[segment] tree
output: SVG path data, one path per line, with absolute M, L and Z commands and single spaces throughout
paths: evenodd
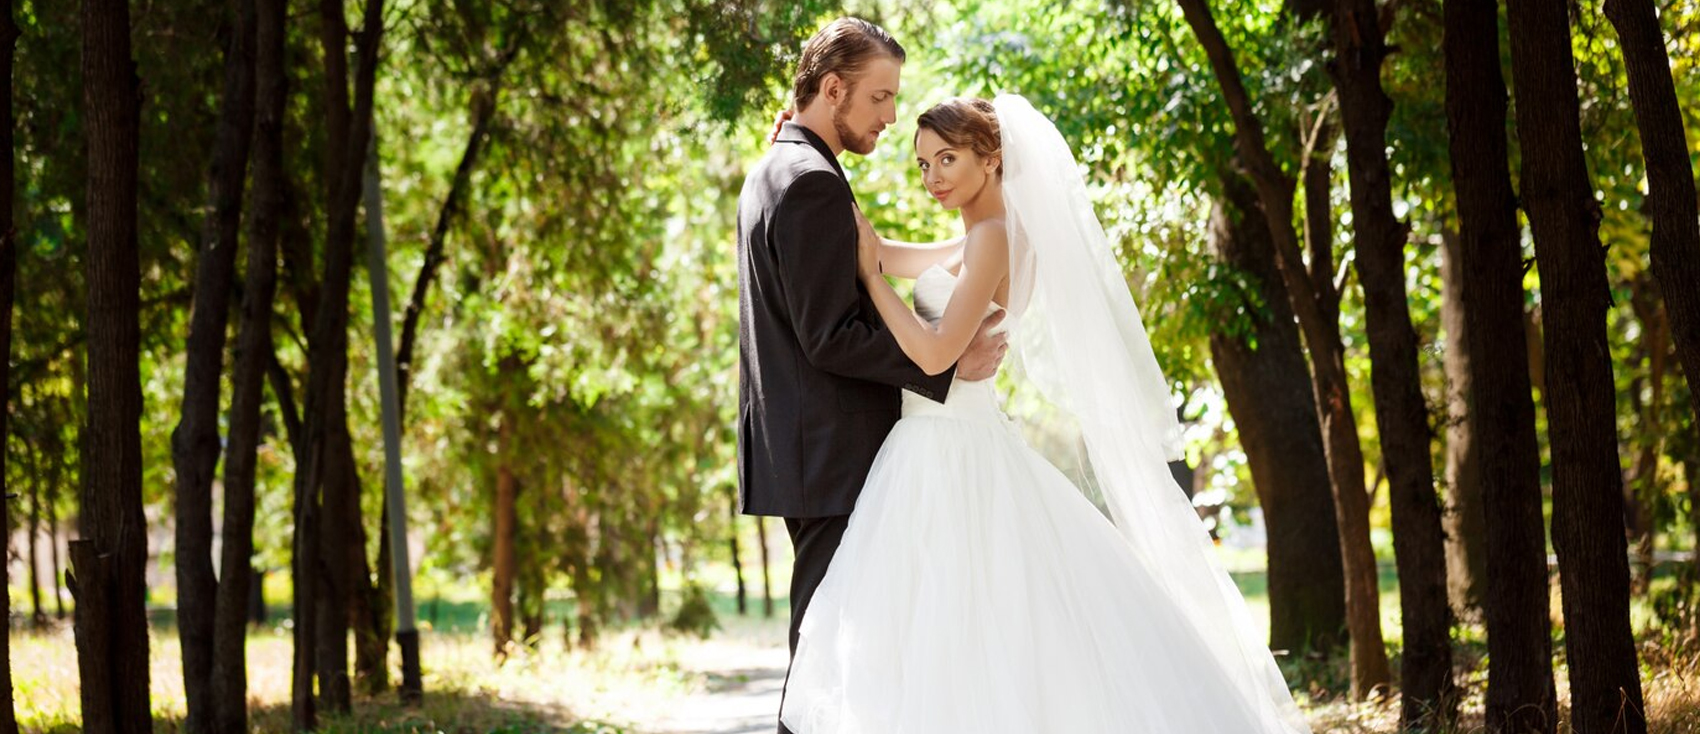
M 1293 193 L 1296 185 L 1270 154 L 1261 122 L 1256 116 L 1233 54 L 1214 19 L 1207 0 L 1178 0 L 1187 22 L 1205 52 L 1233 119 L 1235 145 L 1256 190 L 1260 206 L 1269 224 L 1277 261 L 1312 358 L 1313 375 L 1328 454 L 1346 583 L 1347 624 L 1351 642 L 1352 692 L 1355 697 L 1363 698 L 1392 681 L 1380 630 L 1377 570 L 1369 540 L 1368 497 L 1363 482 L 1363 460 L 1346 380 L 1343 349 L 1337 328 L 1329 328 L 1320 305 L 1331 300 L 1324 284 L 1311 281 L 1304 268 L 1293 220 Z
M 1256 195 L 1243 180 L 1231 175 L 1222 177 L 1223 195 L 1214 208 L 1211 225 L 1212 248 L 1223 263 L 1246 273 L 1250 281 L 1244 308 L 1253 314 L 1253 334 L 1240 336 L 1217 330 L 1210 337 L 1211 353 L 1250 468 L 1268 528 L 1270 629 L 1270 647 L 1295 653 L 1328 652 L 1341 642 L 1345 624 L 1344 582 L 1326 458 L 1310 380 L 1288 296 L 1272 256 L 1267 223 L 1256 211 Z
M 71 558 L 75 572 L 76 632 L 85 731 L 97 734 L 150 730 L 148 632 L 144 607 L 146 543 L 142 496 L 140 349 L 137 199 L 140 86 L 131 52 L 129 8 L 126 0 L 86 0 L 82 5 L 82 60 L 85 137 L 87 142 L 87 330 L 88 418 L 84 435 L 79 540 L 72 543 Z
M 11 507 L 15 494 L 9 491 L 6 477 L 8 426 L 10 410 L 10 371 L 13 311 L 15 296 L 18 237 L 13 217 L 15 192 L 14 134 L 12 104 L 14 54 L 19 33 L 15 20 L 13 3 L 9 2 L 0 23 L 0 84 L 4 84 L 4 130 L 0 132 L 0 145 L 5 149 L 0 155 L 0 528 L 5 528 L 8 536 L 6 572 L 0 575 L 10 589 L 10 540 L 12 524 Z M 18 730 L 15 712 L 8 625 L 7 639 L 0 642 L 0 664 L 5 665 L 0 680 L 0 702 L 6 709 L 0 716 L 0 734 L 15 734 Z M 35 488 L 32 483 L 31 521 L 29 525 L 29 581 L 34 617 L 39 623 L 41 616 L 38 584 L 36 577 L 36 535 L 39 512 Z M 8 621 L 12 612 L 9 593 L 0 610 Z
M 1700 360 L 1700 294 L 1693 285 L 1700 282 L 1700 199 L 1697 194 L 1689 147 L 1665 41 L 1654 4 L 1648 0 L 1606 0 L 1603 9 L 1618 33 L 1627 73 L 1630 96 L 1639 129 L 1648 183 L 1647 214 L 1652 226 L 1650 256 L 1653 274 L 1658 278 L 1678 356 L 1688 380 L 1691 410 L 1700 415 Z
M 253 202 L 229 422 L 229 435 L 224 464 L 224 516 L 220 574 L 214 632 L 212 688 L 215 732 L 247 731 L 246 636 L 250 599 L 259 587 L 252 573 L 254 539 L 256 475 L 265 374 L 272 359 L 271 324 L 276 281 L 279 223 L 283 202 L 283 119 L 288 98 L 284 56 L 286 25 L 285 0 L 255 0 L 253 163 Z
M 298 729 L 314 726 L 314 710 L 300 708 L 312 689 L 309 670 L 317 676 L 321 705 L 333 712 L 347 711 L 352 703 L 348 661 L 349 596 L 354 579 L 353 552 L 364 553 L 352 543 L 358 508 L 346 399 L 348 306 L 357 210 L 366 160 L 366 146 L 371 137 L 374 82 L 383 30 L 382 0 L 368 0 L 361 30 L 355 35 L 356 55 L 353 102 L 350 106 L 346 40 L 349 35 L 341 0 L 327 0 L 320 7 L 321 41 L 325 64 L 325 106 L 326 110 L 324 274 L 320 280 L 309 339 L 309 377 L 303 426 L 305 433 L 296 481 L 298 511 L 296 553 L 313 561 L 296 566 L 296 595 L 301 598 L 304 585 L 312 584 L 311 605 L 296 611 L 314 616 L 310 632 L 303 632 L 302 617 L 297 615 L 295 691 Z
M 1467 276 L 1462 265 L 1461 241 L 1455 232 L 1444 232 L 1442 239 L 1442 319 L 1445 336 L 1444 367 L 1446 378 L 1445 466 L 1444 471 L 1447 505 L 1442 521 L 1445 534 L 1448 596 L 1455 618 L 1477 624 L 1483 621 L 1482 603 L 1486 582 L 1486 520 L 1483 511 L 1480 443 L 1474 432 L 1476 425 L 1472 401 L 1472 362 L 1465 309 L 1462 298 L 1462 280 Z
M 1539 453 L 1524 325 L 1523 263 L 1506 139 L 1507 96 L 1501 70 L 1497 4 L 1482 0 L 1443 1 L 1447 124 L 1452 175 L 1458 210 L 1458 292 L 1468 355 L 1468 426 L 1478 465 L 1487 573 L 1483 602 L 1490 660 L 1486 709 L 1487 724 L 1491 732 L 1552 734 L 1558 723 L 1552 665 L 1548 578 Z
M 1455 705 L 1451 675 L 1451 617 L 1446 595 L 1444 543 L 1431 463 L 1431 437 L 1418 366 L 1418 339 L 1409 314 L 1404 249 L 1407 229 L 1394 215 L 1386 130 L 1392 106 L 1381 85 L 1382 61 L 1388 53 L 1374 0 L 1337 0 L 1332 21 L 1335 54 L 1329 67 L 1338 92 L 1343 134 L 1346 139 L 1357 268 L 1362 286 L 1371 359 L 1376 422 L 1389 484 L 1405 646 L 1401 675 L 1403 687 L 1401 727 L 1428 728 L 1443 726 L 1452 719 Z
M 230 297 L 241 222 L 254 110 L 253 1 L 239 0 L 231 5 L 234 28 L 226 51 L 221 113 L 209 181 L 209 201 L 200 248 L 185 363 L 185 382 L 181 418 L 171 438 L 175 469 L 176 553 L 175 565 L 179 597 L 179 622 L 187 712 L 184 728 L 192 734 L 215 732 L 213 694 L 214 622 L 218 600 L 218 582 L 212 566 L 212 485 L 220 451 L 218 424 Z
M 1572 699 L 1572 727 L 1578 731 L 1617 731 L 1640 734 L 1646 730 L 1636 654 L 1629 616 L 1629 581 L 1623 529 L 1624 506 L 1615 425 L 1613 370 L 1608 350 L 1605 316 L 1610 296 L 1598 230 L 1600 213 L 1584 157 L 1567 5 L 1537 0 L 1507 0 L 1518 136 L 1522 153 L 1521 196 L 1532 230 L 1541 285 L 1545 383 L 1553 466 L 1552 542 L 1559 561 Z

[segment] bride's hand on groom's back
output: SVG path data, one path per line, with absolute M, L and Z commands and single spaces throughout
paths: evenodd
M 858 234 L 858 275 L 866 280 L 883 275 L 879 260 L 879 249 L 881 240 L 869 221 L 857 206 L 853 208 Z
M 790 109 L 782 109 L 776 116 L 774 124 L 767 137 L 768 144 L 771 145 L 776 141 L 778 135 L 781 131 L 784 123 L 793 118 L 795 113 Z
M 1008 347 L 1006 332 L 988 333 L 1002 322 L 1006 314 L 1002 309 L 985 318 L 975 336 L 957 363 L 956 378 L 966 381 L 982 381 L 994 376 L 1001 365 Z

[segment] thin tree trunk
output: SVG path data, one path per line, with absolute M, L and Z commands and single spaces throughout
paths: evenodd
M 1624 58 L 1631 101 L 1636 116 L 1648 180 L 1646 211 L 1653 227 L 1650 247 L 1651 271 L 1659 279 L 1677 352 L 1689 384 L 1690 410 L 1700 415 L 1700 290 L 1695 284 L 1700 283 L 1700 207 L 1685 128 L 1672 77 L 1671 66 L 1655 5 L 1651 0 L 1605 0 L 1604 11 L 1617 32 Z
M 32 467 L 30 474 L 30 509 L 28 555 L 28 583 L 30 588 L 31 606 L 31 624 L 38 629 L 46 623 L 41 600 L 41 586 L 39 578 L 39 535 L 41 531 L 41 497 L 40 486 L 42 482 L 38 467 Z M 29 457 L 35 450 L 26 445 L 25 456 Z M 53 541 L 51 531 L 48 540 L 50 545 Z M 57 579 L 53 578 L 52 583 L 57 585 Z M 0 367 L 0 371 L 5 371 L 6 367 Z M 6 418 L 0 417 L 0 423 Z
M 51 575 L 49 587 L 52 591 L 55 607 L 55 619 L 62 621 L 66 618 L 67 612 L 61 587 L 64 582 L 61 571 L 63 567 L 58 540 L 59 534 L 57 509 L 55 505 L 58 495 L 58 491 L 51 491 L 46 499 L 47 523 Z M 53 481 L 48 483 L 49 489 L 53 489 L 58 478 L 55 474 Z
M 1211 239 L 1216 256 L 1226 264 L 1252 276 L 1269 314 L 1254 323 L 1255 349 L 1243 338 L 1219 333 L 1211 335 L 1211 353 L 1252 474 L 1268 530 L 1268 582 L 1271 622 L 1270 647 L 1299 654 L 1328 651 L 1345 640 L 1344 578 L 1326 458 L 1312 386 L 1287 294 L 1270 249 L 1267 223 L 1256 211 L 1256 195 L 1242 179 L 1223 176 L 1224 195 L 1212 216 Z
M 1610 294 L 1598 228 L 1600 215 L 1583 152 L 1567 5 L 1546 0 L 1507 0 L 1518 132 L 1522 151 L 1522 197 L 1533 234 L 1541 284 L 1547 408 L 1553 465 L 1553 543 L 1559 561 L 1571 687 L 1572 726 L 1576 731 L 1642 734 L 1646 728 L 1636 652 L 1629 617 L 1629 582 L 1624 538 L 1622 484 L 1615 432 L 1615 395 L 1606 328 Z
M 405 310 L 396 359 L 398 402 L 405 422 L 407 401 L 418 331 L 429 291 L 437 271 L 446 259 L 444 252 L 448 232 L 462 207 L 462 203 L 470 186 L 470 178 L 477 165 L 495 110 L 495 93 L 474 93 L 472 108 L 473 123 L 449 190 L 440 206 L 410 298 Z
M 180 420 L 172 434 L 172 454 L 175 471 L 175 568 L 179 594 L 178 613 L 187 711 L 183 729 L 190 734 L 215 732 L 213 693 L 214 622 L 219 585 L 212 563 L 212 486 L 220 452 L 219 413 L 235 258 L 238 245 L 254 113 L 254 17 L 252 0 L 237 0 L 230 5 L 235 27 L 225 52 L 222 104 L 209 181 L 209 205 L 203 228 L 186 353 L 184 390 Z
M 516 481 L 513 471 L 513 417 L 509 411 L 503 411 L 498 436 L 498 462 L 495 493 L 493 541 L 491 617 L 494 652 L 498 660 L 506 659 L 513 629 L 513 597 L 515 570 L 515 529 L 517 522 L 516 499 Z M 509 373 L 513 369 L 512 358 L 503 359 L 503 373 Z
M 1462 237 L 1447 231 L 1442 238 L 1442 323 L 1446 335 L 1444 358 L 1447 403 L 1445 484 L 1447 504 L 1443 520 L 1445 534 L 1448 595 L 1455 617 L 1476 624 L 1482 621 L 1486 574 L 1486 520 L 1482 506 L 1482 462 L 1472 402 L 1472 360 L 1462 288 L 1464 273 L 1461 257 Z
M 1271 232 L 1276 257 L 1312 357 L 1313 375 L 1329 463 L 1346 583 L 1347 624 L 1351 641 L 1352 696 L 1362 699 L 1389 685 L 1391 678 L 1380 627 L 1378 574 L 1369 537 L 1368 496 L 1363 477 L 1364 464 L 1344 368 L 1344 351 L 1336 324 L 1327 323 L 1321 310 L 1324 299 L 1306 273 L 1293 220 L 1294 181 L 1275 162 L 1231 51 L 1205 0 L 1178 0 L 1186 19 L 1206 53 L 1235 124 L 1235 147 L 1246 165 Z
M 763 617 L 770 619 L 774 617 L 775 607 L 771 579 L 770 548 L 765 518 L 757 515 L 756 520 L 760 550 L 763 591 Z
M 14 130 L 12 102 L 14 55 L 20 33 L 16 24 L 14 2 L 8 2 L 4 17 L 0 19 L 0 84 L 4 84 L 4 130 L 0 130 L 0 200 L 0 506 L 0 528 L 7 536 L 7 552 L 0 560 L 7 567 L 0 577 L 10 589 L 10 548 L 12 495 L 7 484 L 7 444 L 8 431 L 11 340 L 17 264 L 17 238 L 13 215 L 15 194 Z M 0 609 L 7 621 L 6 640 L 0 642 L 0 662 L 5 665 L 0 682 L 5 710 L 0 716 L 0 734 L 16 734 L 18 727 L 15 712 L 10 651 L 10 592 Z M 39 524 L 39 494 L 32 479 L 28 538 L 29 580 L 33 617 L 39 625 L 41 614 L 37 562 L 37 532 Z
M 327 206 L 324 267 L 309 337 L 309 379 L 305 420 L 305 461 L 298 461 L 298 494 L 309 505 L 322 506 L 315 544 L 297 547 L 300 552 L 317 553 L 314 637 L 297 638 L 297 646 L 313 645 L 321 702 L 328 711 L 346 712 L 351 706 L 347 653 L 348 601 L 353 572 L 348 562 L 352 522 L 349 512 L 353 464 L 348 435 L 346 401 L 348 305 L 355 220 L 372 121 L 373 87 L 382 35 L 382 0 L 368 0 L 362 31 L 355 35 L 358 66 L 353 75 L 354 101 L 350 109 L 346 43 L 348 36 L 342 0 L 323 0 L 320 5 L 321 36 L 326 72 L 326 157 Z
M 350 621 L 355 636 L 355 676 L 364 692 L 373 696 L 389 689 L 387 658 L 394 625 L 393 577 L 389 544 L 389 503 L 384 496 L 384 482 L 380 481 L 380 518 L 377 568 L 375 575 L 366 553 L 367 537 L 363 521 L 357 523 L 351 551 L 357 578 L 354 583 Z M 364 169 L 362 193 L 369 215 L 366 219 L 366 232 L 370 246 L 381 249 L 384 235 L 381 217 L 369 216 L 372 211 L 381 211 L 381 181 L 379 177 L 377 139 L 374 135 Z M 357 474 L 351 478 L 355 487 L 360 486 Z M 387 318 L 387 314 L 375 314 L 374 318 Z M 355 506 L 358 510 L 360 502 L 356 499 Z
M 246 636 L 253 594 L 260 581 L 252 576 L 253 564 L 257 460 L 266 373 L 272 354 L 272 311 L 276 288 L 279 232 L 284 187 L 283 124 L 287 101 L 287 78 L 285 68 L 286 0 L 254 0 L 254 37 L 253 205 L 239 331 L 236 350 L 227 451 L 224 462 L 224 504 L 220 573 L 214 634 L 212 683 L 214 730 L 221 732 L 248 731 L 247 703 Z
M 731 558 L 736 581 L 736 600 L 738 613 L 741 617 L 747 615 L 747 592 L 739 545 L 737 519 L 739 515 L 737 498 L 735 493 L 730 500 L 729 528 L 728 532 Z
M 130 16 L 127 0 L 83 0 L 82 15 L 83 128 L 87 139 L 87 391 L 87 424 L 82 440 L 80 535 L 71 556 L 77 579 L 76 629 L 85 731 L 93 734 L 150 730 L 148 631 L 144 606 L 147 542 L 142 501 L 142 481 L 139 293 L 140 281 L 137 223 L 139 114 L 140 88 L 131 51 Z
M 1428 410 L 1421 388 L 1417 337 L 1409 312 L 1404 249 L 1407 227 L 1394 216 L 1386 130 L 1393 104 L 1382 88 L 1380 74 L 1387 51 L 1374 0 L 1337 0 L 1333 22 L 1334 56 L 1330 68 L 1338 92 L 1343 132 L 1346 140 L 1357 269 L 1363 289 L 1377 427 L 1388 477 L 1404 637 L 1401 725 L 1405 729 L 1445 727 L 1455 718 L 1456 703 L 1451 675 L 1450 608 L 1447 601 L 1445 553 L 1440 508 L 1435 492 Z
M 1670 325 L 1655 282 L 1644 276 L 1632 279 L 1630 299 L 1632 310 L 1641 325 L 1640 345 L 1647 359 L 1646 383 L 1651 398 L 1643 404 L 1640 398 L 1640 379 L 1636 379 L 1629 396 L 1642 425 L 1650 430 L 1638 439 L 1640 445 L 1624 488 L 1626 519 L 1636 558 L 1632 571 L 1632 592 L 1644 595 L 1649 589 L 1655 561 L 1654 548 L 1656 530 L 1653 505 L 1663 493 L 1657 474 L 1658 459 L 1663 441 L 1663 432 L 1654 429 L 1659 423 L 1664 404 L 1664 390 L 1671 342 Z

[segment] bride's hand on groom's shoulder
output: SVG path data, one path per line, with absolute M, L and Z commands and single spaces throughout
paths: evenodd
M 784 123 L 792 119 L 795 113 L 791 109 L 787 108 L 780 111 L 776 116 L 774 124 L 767 137 L 768 144 L 772 145 L 776 140 L 783 127 Z
M 869 221 L 858 207 L 852 207 L 858 232 L 858 274 L 865 279 L 879 277 L 882 273 L 879 261 L 879 249 L 881 240 Z

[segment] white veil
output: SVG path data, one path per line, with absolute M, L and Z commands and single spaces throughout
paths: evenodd
M 1169 392 L 1128 287 L 1089 200 L 1083 177 L 1067 144 L 1053 124 L 1021 96 L 1004 94 L 993 101 L 1001 132 L 1007 229 L 1011 235 L 1010 337 L 1020 369 L 1045 398 L 1079 424 L 1090 467 L 1117 529 L 1203 639 L 1211 656 L 1247 703 L 1266 712 L 1263 720 L 1281 722 L 1291 733 L 1309 731 L 1265 642 L 1256 635 L 1242 595 L 1213 556 L 1207 532 L 1165 462 L 1181 452 L 1181 430 Z

